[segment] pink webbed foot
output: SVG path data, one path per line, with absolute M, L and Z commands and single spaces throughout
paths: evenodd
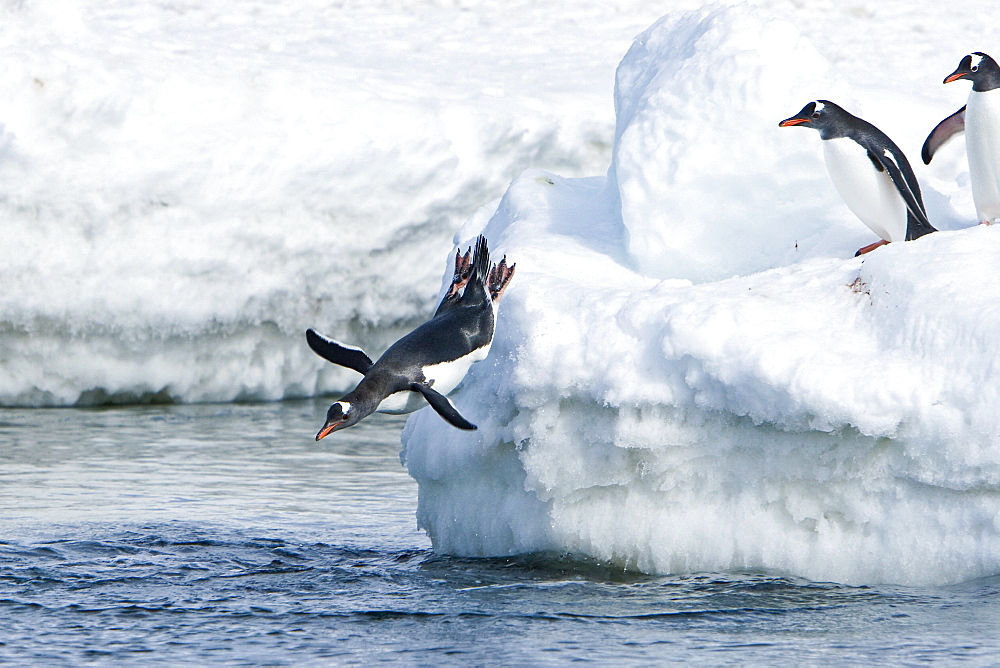
M 472 261 L 471 257 L 472 249 L 470 248 L 463 256 L 459 250 L 456 251 L 454 276 L 451 285 L 443 300 L 448 300 L 454 298 L 467 284 L 471 276 L 472 266 Z
M 490 273 L 488 280 L 488 288 L 493 302 L 498 302 L 501 298 L 515 272 L 516 263 L 508 267 L 505 255 L 500 262 L 492 267 Z
M 855 257 L 871 252 L 877 248 L 887 244 L 891 242 L 884 240 L 879 240 L 879 241 L 868 245 L 860 249 L 856 252 Z

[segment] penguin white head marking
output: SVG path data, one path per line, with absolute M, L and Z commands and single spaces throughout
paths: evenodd
M 351 403 L 344 401 L 336 401 L 329 408 L 326 422 L 316 437 L 317 442 L 334 431 L 354 424 L 357 420 L 350 415 Z

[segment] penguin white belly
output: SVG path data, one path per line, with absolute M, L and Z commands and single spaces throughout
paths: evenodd
M 974 91 L 969 96 L 965 118 L 967 152 L 973 198 L 980 222 L 1000 222 L 1000 89 L 982 92 Z
M 430 383 L 432 388 L 443 395 L 447 395 L 455 389 L 463 380 L 472 364 L 486 358 L 491 347 L 490 343 L 458 359 L 429 366 L 422 369 L 426 381 Z M 409 413 L 428 405 L 420 393 L 409 390 L 404 390 L 388 396 L 379 404 L 377 411 L 382 413 L 397 414 Z
M 472 364 L 486 358 L 488 354 L 491 344 L 488 344 L 458 359 L 423 368 L 424 376 L 431 384 L 432 388 L 445 395 L 449 394 L 460 384 L 467 374 Z
M 387 397 L 381 402 L 376 410 L 377 412 L 391 414 L 404 414 L 412 412 L 428 404 L 419 393 L 409 390 L 404 390 L 392 394 Z
M 892 242 L 904 241 L 906 237 L 907 221 L 906 205 L 887 172 L 878 172 L 867 154 L 866 149 L 852 139 L 846 138 L 823 140 L 825 163 L 835 187 L 852 212 L 868 227 L 884 240 Z

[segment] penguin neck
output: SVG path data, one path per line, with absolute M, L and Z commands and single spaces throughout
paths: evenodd
M 377 374 L 374 378 L 369 374 L 349 393 L 341 397 L 339 401 L 350 403 L 352 416 L 357 421 L 375 412 L 383 399 L 391 393 L 387 388 L 382 387 L 383 383 L 378 382 L 380 378 Z
M 870 127 L 870 124 L 857 117 L 849 116 L 844 112 L 844 117 L 833 120 L 829 122 L 819 129 L 820 135 L 823 140 L 849 139 L 858 141 L 863 131 Z
M 973 82 L 972 90 L 976 92 L 987 92 L 1000 88 L 1000 66 L 993 60 L 984 58 L 980 65 L 979 70 Z
M 981 93 L 990 91 L 1000 89 L 1000 73 L 999 71 L 995 77 L 985 78 L 980 78 L 973 83 L 972 91 Z

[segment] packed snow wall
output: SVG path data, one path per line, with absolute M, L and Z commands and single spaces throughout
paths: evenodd
M 471 219 L 457 235 L 461 246 L 482 231 L 518 270 L 501 308 L 490 358 L 474 366 L 453 400 L 479 431 L 454 430 L 429 409 L 413 415 L 404 432 L 404 461 L 420 486 L 418 519 L 439 551 L 481 557 L 549 550 L 582 555 L 651 573 L 763 569 L 846 583 L 942 583 L 1000 574 L 1000 350 L 994 342 L 1000 327 L 1000 229 L 965 224 L 855 259 L 852 252 L 872 234 L 840 209 L 818 157 L 818 135 L 779 129 L 776 121 L 802 106 L 823 64 L 790 26 L 740 6 L 669 15 L 639 36 L 618 70 L 616 158 L 608 178 L 573 179 L 533 170 L 514 181 L 498 206 Z
M 617 13 L 593 7 L 578 30 L 553 32 L 564 19 L 520 0 L 470 11 L 429 0 L 283 4 L 214 0 L 198 3 L 76 2 L 0 3 L 0 398 L 0 406 L 56 406 L 105 402 L 270 400 L 343 390 L 356 376 L 320 361 L 305 345 L 303 331 L 309 326 L 377 353 L 432 312 L 455 230 L 483 203 L 497 198 L 527 164 L 586 176 L 607 168 L 614 118 L 610 94 L 615 61 L 647 20 L 634 10 Z

